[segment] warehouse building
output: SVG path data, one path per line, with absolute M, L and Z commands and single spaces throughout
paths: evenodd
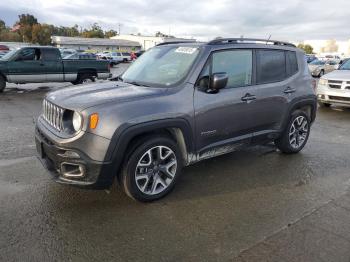
M 141 45 L 135 41 L 116 39 L 92 38 L 73 37 L 57 36 L 52 36 L 51 39 L 53 45 L 59 48 L 63 48 L 79 50 L 95 50 L 99 52 L 101 51 L 116 50 L 124 51 L 128 52 L 133 51 L 137 51 L 141 49 Z
M 140 45 L 141 45 L 142 50 L 147 50 L 152 47 L 153 47 L 158 44 L 165 42 L 182 41 L 184 42 L 189 41 L 194 41 L 195 39 L 180 38 L 174 37 L 159 37 L 153 36 L 133 35 L 116 35 L 118 36 L 111 37 L 111 39 L 118 40 L 126 40 L 136 42 Z

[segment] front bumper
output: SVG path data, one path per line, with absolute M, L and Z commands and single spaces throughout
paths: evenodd
M 67 184 L 90 189 L 102 189 L 109 188 L 113 182 L 114 177 L 110 171 L 111 167 L 111 162 L 97 161 L 93 160 L 84 153 L 74 148 L 74 149 L 64 146 L 58 145 L 52 140 L 41 130 L 37 126 L 35 132 L 35 141 L 39 160 L 52 176 L 56 182 L 63 184 Z
M 318 85 L 316 93 L 317 93 L 317 97 L 318 101 L 322 103 L 335 104 L 347 106 L 350 106 L 350 90 L 348 89 L 339 89 L 331 88 L 325 85 Z

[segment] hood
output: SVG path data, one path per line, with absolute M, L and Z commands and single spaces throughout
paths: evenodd
M 110 82 L 92 84 L 69 87 L 56 91 L 52 92 L 47 95 L 47 99 L 53 103 L 64 108 L 82 111 L 87 108 L 110 102 L 119 102 L 128 101 L 144 97 L 160 95 L 166 92 L 167 88 L 157 88 L 138 86 L 122 82 L 108 81 Z
M 335 70 L 329 73 L 322 77 L 325 79 L 330 80 L 348 81 L 350 81 L 350 70 Z

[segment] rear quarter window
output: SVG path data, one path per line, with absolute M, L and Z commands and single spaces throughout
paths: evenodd
M 297 73 L 298 71 L 298 66 L 296 52 L 292 51 L 286 51 L 286 67 L 287 75 L 288 77 L 293 75 Z

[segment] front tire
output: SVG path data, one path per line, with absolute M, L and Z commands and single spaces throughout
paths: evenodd
M 321 70 L 318 76 L 319 78 L 323 76 L 325 74 L 324 70 Z
M 0 93 L 2 93 L 6 87 L 6 81 L 4 77 L 0 75 Z
M 287 126 L 283 132 L 280 138 L 275 141 L 276 146 L 280 151 L 284 153 L 289 154 L 297 153 L 302 150 L 307 142 L 310 132 L 310 119 L 308 115 L 303 111 L 297 110 L 291 116 Z
M 121 175 L 121 180 L 123 188 L 127 195 L 132 198 L 139 201 L 146 202 L 157 200 L 168 194 L 173 188 L 180 174 L 183 165 L 179 148 L 175 142 L 169 138 L 164 136 L 153 136 L 139 142 L 134 151 L 127 154 L 127 158 L 124 163 Z

